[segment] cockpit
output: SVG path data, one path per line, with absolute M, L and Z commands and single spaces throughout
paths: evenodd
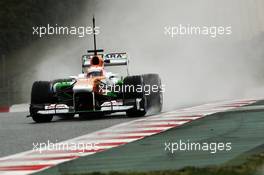
M 103 70 L 101 69 L 95 68 L 93 69 L 89 69 L 87 75 L 87 77 L 91 78 L 89 77 L 94 77 L 103 76 Z

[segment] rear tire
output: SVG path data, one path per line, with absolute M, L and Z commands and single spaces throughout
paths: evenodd
M 139 98 L 141 98 L 142 99 L 140 103 L 140 108 L 144 110 L 137 110 L 136 107 L 133 108 L 126 111 L 126 115 L 129 117 L 141 117 L 145 115 L 147 111 L 146 100 L 146 99 L 145 95 L 143 91 L 141 92 L 137 92 L 136 90 L 137 86 L 142 86 L 144 85 L 143 76 L 141 75 L 138 75 L 134 76 L 129 76 L 124 79 L 124 95 L 125 101 L 128 100 Z M 132 87 L 134 87 L 134 89 L 129 89 Z
M 126 113 L 128 117 L 141 117 L 147 114 L 156 114 L 160 112 L 161 112 L 162 108 L 163 99 L 162 90 L 161 80 L 158 74 L 146 74 L 142 75 L 139 75 L 126 77 L 124 80 L 124 86 L 125 86 L 129 87 L 134 86 L 134 90 L 135 89 L 139 86 L 141 86 L 143 90 L 140 93 L 135 90 L 132 92 L 128 92 L 130 91 L 126 88 L 125 87 L 124 98 L 125 100 L 132 99 L 141 98 L 140 107 L 140 108 L 144 110 L 137 110 L 136 107 L 127 111 Z M 152 90 L 155 85 L 156 87 L 156 91 Z M 145 87 L 147 87 L 149 91 L 143 91 L 146 90 Z
M 38 104 L 47 104 L 54 103 L 55 101 L 52 90 L 51 83 L 47 81 L 35 81 L 32 87 L 31 96 L 31 104 L 35 105 Z M 38 114 L 36 109 L 34 109 L 31 105 L 30 110 L 30 114 L 35 122 L 38 123 L 50 122 L 52 120 L 53 116 L 54 115 L 44 115 Z
M 149 93 L 149 95 L 146 95 L 147 100 L 148 114 L 151 115 L 159 113 L 162 111 L 163 100 L 162 85 L 161 80 L 158 74 L 146 74 L 144 75 L 143 76 L 144 84 L 145 86 L 148 85 L 152 87 L 152 89 Z M 145 93 L 147 93 L 146 91 Z

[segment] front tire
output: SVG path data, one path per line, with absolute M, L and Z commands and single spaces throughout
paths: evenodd
M 45 115 L 34 114 L 33 116 L 32 114 L 32 119 L 37 123 L 44 123 L 51 122 L 53 118 L 53 115 L 47 115 L 43 116 Z
M 41 123 L 48 122 L 52 121 L 53 115 L 42 115 L 37 113 L 38 111 L 32 106 L 36 105 L 40 105 L 54 103 L 55 101 L 52 90 L 51 83 L 47 81 L 35 81 L 32 87 L 31 96 L 31 97 L 30 115 L 31 115 L 33 120 L 37 123 Z

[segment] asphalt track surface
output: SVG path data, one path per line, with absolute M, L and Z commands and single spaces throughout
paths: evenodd
M 24 112 L 22 113 L 0 113 L 0 157 L 7 156 L 12 154 L 19 153 L 24 151 L 33 150 L 33 143 L 46 143 L 49 139 L 49 141 L 54 143 L 66 140 L 86 134 L 115 125 L 121 123 L 137 119 L 135 118 L 128 118 L 123 115 L 108 116 L 101 118 L 82 120 L 75 118 L 71 120 L 64 120 L 54 116 L 52 123 L 46 123 L 38 124 L 33 122 L 32 118 L 25 118 L 29 113 Z
M 75 161 L 71 161 L 52 168 L 42 172 L 43 174 L 50 173 L 54 174 L 83 172 L 100 170 L 105 171 L 110 171 L 117 170 L 124 171 L 133 169 L 142 170 L 169 169 L 180 168 L 186 166 L 199 165 L 203 166 L 212 164 L 223 163 L 239 156 L 245 152 L 254 150 L 257 147 L 262 147 L 264 138 L 263 133 L 263 121 L 262 112 L 258 112 L 251 117 L 245 111 L 234 117 L 233 113 L 226 117 L 222 113 L 209 116 L 178 128 L 173 129 L 162 134 L 158 134 L 129 144 L 108 150 L 104 152 L 89 156 L 80 158 Z M 69 121 L 58 119 L 53 120 L 53 122 L 44 124 L 36 124 L 29 118 L 24 118 L 28 113 L 2 113 L 0 116 L 0 143 L 1 157 L 33 149 L 33 142 L 47 142 L 48 139 L 51 142 L 58 142 L 106 128 L 121 123 L 125 123 L 138 118 L 128 118 L 119 115 L 108 117 L 84 120 L 74 119 Z M 234 141 L 234 146 L 239 145 L 243 146 L 239 148 L 235 148 L 235 154 L 222 154 L 226 156 L 209 156 L 206 154 L 197 154 L 192 152 L 185 154 L 175 156 L 164 152 L 164 141 L 176 141 L 180 139 L 184 140 L 188 139 L 196 141 L 213 141 L 225 138 L 223 141 Z M 222 104 L 219 108 L 229 108 L 229 105 L 226 106 Z M 236 102 L 230 104 L 237 105 L 241 104 Z M 213 157 L 214 161 L 209 160 Z M 263 106 L 260 106 L 262 110 L 263 111 Z M 212 110 L 216 109 L 208 107 Z

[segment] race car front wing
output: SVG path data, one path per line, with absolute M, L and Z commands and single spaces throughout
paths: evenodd
M 88 110 L 79 110 L 81 111 L 75 110 L 76 109 L 72 106 L 69 106 L 65 104 L 31 104 L 30 107 L 32 109 L 38 114 L 43 115 L 49 115 L 72 114 L 89 113 L 93 113 L 100 112 L 105 113 L 124 112 L 130 109 L 134 108 L 138 110 L 145 110 L 140 108 L 140 103 L 142 99 L 140 98 L 135 98 L 137 99 L 133 99 L 126 101 L 124 104 L 122 101 L 116 102 L 118 101 L 111 101 L 105 102 L 101 105 L 101 109 L 100 110 L 96 109 Z

